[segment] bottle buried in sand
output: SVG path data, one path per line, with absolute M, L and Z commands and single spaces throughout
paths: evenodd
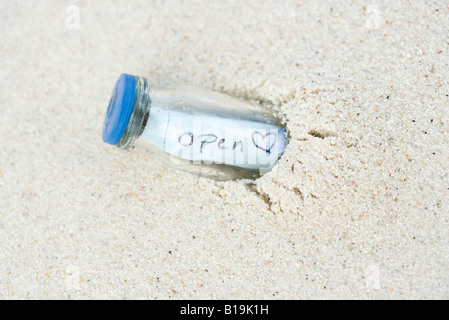
M 275 164 L 284 151 L 286 144 L 286 131 L 280 124 L 279 119 L 270 114 L 267 109 L 236 99 L 224 94 L 199 88 L 186 86 L 170 88 L 150 87 L 146 78 L 122 74 L 115 85 L 106 114 L 103 129 L 103 141 L 124 149 L 134 146 L 143 146 L 151 151 L 155 157 L 167 166 L 219 180 L 246 179 L 253 179 L 270 170 Z

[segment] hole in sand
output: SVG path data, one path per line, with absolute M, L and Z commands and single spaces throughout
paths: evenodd
M 310 131 L 309 130 L 308 134 L 315 137 L 319 138 L 324 139 L 328 137 L 335 137 L 338 135 L 334 133 L 326 130 L 320 129 L 314 129 Z

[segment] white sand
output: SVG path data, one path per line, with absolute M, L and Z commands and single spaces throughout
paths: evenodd
M 449 298 L 449 115 L 449 9 L 447 1 L 282 1 L 183 1 L 155 1 L 151 6 L 143 1 L 0 1 L 0 138 L 0 298 L 206 298 L 292 299 L 305 298 Z M 292 139 L 279 164 L 252 187 L 238 181 L 222 183 L 166 169 L 139 150 L 128 152 L 104 144 L 101 139 L 102 120 L 114 82 L 121 72 L 145 76 L 155 85 L 184 84 L 197 85 L 273 105 L 285 115 Z M 80 8 L 79 30 L 66 28 L 66 7 L 73 4 Z

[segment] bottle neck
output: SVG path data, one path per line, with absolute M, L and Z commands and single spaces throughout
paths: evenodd
M 116 146 L 123 149 L 129 149 L 132 145 L 135 140 L 140 136 L 145 128 L 150 112 L 151 105 L 150 92 L 150 88 L 148 82 L 145 78 L 136 76 L 136 84 L 134 100 L 133 107 L 127 126 L 120 140 Z

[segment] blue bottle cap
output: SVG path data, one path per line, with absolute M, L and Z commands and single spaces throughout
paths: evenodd
M 104 142 L 115 145 L 119 142 L 128 124 L 133 107 L 135 93 L 136 81 L 135 75 L 122 74 L 119 78 L 116 83 L 110 99 L 108 108 L 104 120 L 102 137 Z

